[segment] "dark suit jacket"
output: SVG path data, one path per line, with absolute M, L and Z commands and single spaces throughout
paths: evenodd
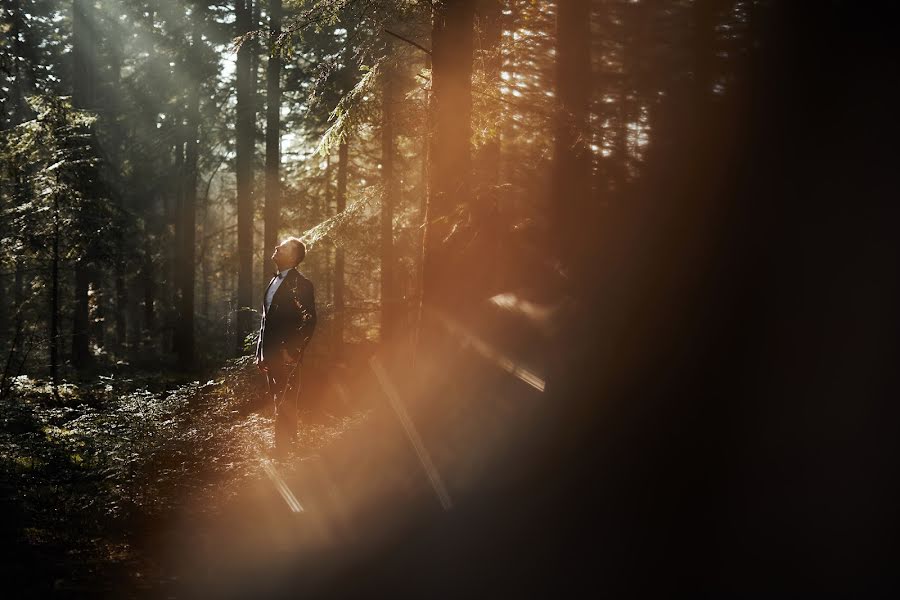
M 285 348 L 295 360 L 301 358 L 304 350 L 311 338 L 316 325 L 316 314 L 313 284 L 295 269 L 290 269 L 278 288 L 268 309 L 265 306 L 265 292 L 261 312 L 262 316 L 256 355 L 257 362 L 279 360 L 280 349 Z M 274 276 L 269 285 L 275 281 Z

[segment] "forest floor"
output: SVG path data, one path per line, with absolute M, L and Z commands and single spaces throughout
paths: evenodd
M 167 563 L 159 540 L 175 531 L 198 536 L 198 527 L 185 527 L 185 523 L 209 523 L 248 488 L 263 483 L 270 488 L 275 466 L 266 452 L 272 443 L 272 417 L 260 393 L 258 376 L 247 358 L 226 365 L 213 380 L 187 381 L 158 373 L 98 375 L 91 384 L 64 384 L 56 398 L 47 383 L 19 377 L 0 410 L 0 500 L 4 588 L 17 590 L 16 597 L 140 597 L 167 597 L 166 588 L 179 586 L 180 572 Z M 366 418 L 366 411 L 346 411 L 342 418 L 324 415 L 320 422 L 310 422 L 308 410 L 294 457 L 276 467 L 288 476 L 318 449 Z
M 95 598 L 278 598 L 285 586 L 297 593 L 298 580 L 308 596 L 331 592 L 347 580 L 343 574 L 371 568 L 371 558 L 414 530 L 444 541 L 452 532 L 451 504 L 501 462 L 512 438 L 528 430 L 520 419 L 538 405 L 540 393 L 486 361 L 480 353 L 456 347 L 448 358 L 417 364 L 432 392 L 419 399 L 402 380 L 410 365 L 382 351 L 380 360 L 368 351 L 350 367 L 304 365 L 299 444 L 288 458 L 276 461 L 268 455 L 273 442 L 272 411 L 262 395 L 261 379 L 249 358 L 229 362 L 211 378 L 193 381 L 169 375 L 123 371 L 97 375 L 87 383 L 63 385 L 57 398 L 45 382 L 19 377 L 0 409 L 0 501 L 3 581 L 20 597 Z M 421 558 L 421 572 L 442 557 Z M 429 541 L 426 547 L 441 553 L 441 544 Z M 404 577 L 405 567 L 397 567 L 391 576 Z

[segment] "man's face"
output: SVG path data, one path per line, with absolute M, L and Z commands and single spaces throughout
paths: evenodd
M 288 242 L 284 242 L 275 247 L 274 251 L 271 257 L 280 272 L 296 265 L 296 259 L 294 245 Z

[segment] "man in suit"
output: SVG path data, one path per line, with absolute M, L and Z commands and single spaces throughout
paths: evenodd
M 297 434 L 297 403 L 300 390 L 300 366 L 305 349 L 311 338 L 316 325 L 316 315 L 313 284 L 295 268 L 305 259 L 306 247 L 301 240 L 292 237 L 285 240 L 275 248 L 272 259 L 278 269 L 265 291 L 261 313 L 261 324 L 256 354 L 257 366 L 266 376 L 269 395 L 275 404 L 275 453 L 282 456 L 295 441 Z

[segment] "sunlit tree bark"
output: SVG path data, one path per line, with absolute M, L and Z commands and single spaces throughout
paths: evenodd
M 590 5 L 589 0 L 559 0 L 557 7 L 557 36 L 556 91 L 557 101 L 552 181 L 551 211 L 553 215 L 554 239 L 561 254 L 565 266 L 571 267 L 578 257 L 581 247 L 590 231 L 588 206 L 591 193 L 590 176 L 591 166 L 589 116 L 591 88 L 589 43 Z
M 381 212 L 381 340 L 388 340 L 393 336 L 394 321 L 397 310 L 394 292 L 394 266 L 393 215 L 396 189 L 394 169 L 394 113 L 393 76 L 389 66 L 383 75 L 382 103 L 382 156 L 381 161 L 382 169 L 383 195 Z
M 480 35 L 480 48 L 487 85 L 499 87 L 502 64 L 501 45 L 503 0 L 478 0 L 477 13 Z M 501 133 L 499 127 L 499 102 L 493 108 L 491 117 L 488 121 L 490 129 L 488 136 L 477 157 L 479 177 L 479 184 L 486 186 L 496 186 L 499 179 Z
M 426 212 L 426 226 L 423 263 L 423 305 L 454 309 L 464 295 L 465 285 L 459 253 L 455 252 L 448 237 L 452 230 L 452 216 L 457 208 L 469 203 L 471 191 L 471 80 L 473 57 L 473 26 L 476 0 L 449 0 L 434 5 L 432 25 L 432 93 L 431 97 L 432 125 L 429 156 L 429 194 Z
M 475 201 L 479 232 L 477 249 L 481 257 L 474 274 L 477 293 L 485 296 L 496 290 L 499 282 L 500 223 L 499 218 L 499 183 L 501 148 L 500 103 L 495 102 L 488 108 L 486 137 L 476 156 L 475 177 Z M 498 93 L 501 81 L 502 56 L 501 52 L 503 0 L 479 0 L 476 8 L 479 36 L 480 66 L 484 71 L 483 76 L 491 94 Z
M 335 353 L 338 358 L 343 358 L 343 347 L 345 319 L 345 282 L 344 278 L 345 264 L 345 250 L 339 245 L 336 250 L 333 289 L 335 314 L 334 319 Z M 336 214 L 343 212 L 346 207 L 346 199 L 348 162 L 348 141 L 342 141 L 339 146 L 338 157 L 336 200 Z
M 424 280 L 424 262 L 426 234 L 426 224 L 429 189 L 429 178 L 428 176 L 431 121 L 430 102 L 430 94 L 427 88 L 423 89 L 424 96 L 422 121 L 427 124 L 423 129 L 423 134 L 421 138 L 421 169 L 422 193 L 418 208 L 418 217 L 420 225 L 420 233 L 417 239 L 415 262 L 416 275 L 415 288 L 418 296 L 417 301 L 415 320 L 415 337 L 414 346 L 418 346 L 418 337 L 421 327 L 422 319 Z M 432 64 L 430 54 L 426 54 L 423 61 L 423 67 L 430 72 Z
M 270 37 L 269 54 L 267 68 L 267 93 L 265 145 L 266 149 L 265 164 L 265 197 L 263 267 L 263 273 L 266 273 L 267 262 L 273 248 L 277 245 L 280 225 L 281 184 L 280 179 L 280 120 L 281 98 L 281 55 L 274 45 L 281 30 L 282 0 L 269 0 L 268 10 Z
M 332 182 L 332 169 L 331 152 L 326 157 L 326 167 L 324 171 L 324 204 L 325 208 L 324 215 L 327 218 L 333 215 Z M 330 244 L 326 248 L 325 273 L 326 271 L 325 286 L 325 298 L 327 302 L 333 303 L 333 257 L 334 250 Z
M 253 42 L 243 43 L 237 53 L 236 74 L 237 111 L 236 136 L 236 170 L 238 237 L 238 267 L 236 333 L 237 352 L 242 354 L 244 337 L 250 329 L 252 305 L 253 221 L 253 203 L 252 192 L 253 178 L 252 163 L 254 146 L 255 114 L 253 103 L 254 77 L 252 62 Z M 251 0 L 236 0 L 236 31 L 239 36 L 251 30 L 253 9 Z

